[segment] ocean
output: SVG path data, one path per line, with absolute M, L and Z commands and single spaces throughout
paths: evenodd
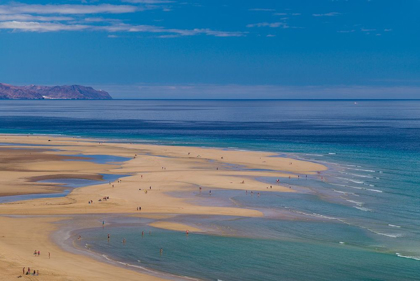
M 288 156 L 321 163 L 329 167 L 322 181 L 318 176 L 284 181 L 301 192 L 296 194 L 262 193 L 259 198 L 240 191 L 215 190 L 212 199 L 200 194 L 176 194 L 176 196 L 193 196 L 199 204 L 218 204 L 258 209 L 265 213 L 265 218 L 247 218 L 179 216 L 178 220 L 193 222 L 210 231 L 205 234 L 190 234 L 161 230 L 147 226 L 148 220 L 117 219 L 106 231 L 114 238 L 108 243 L 103 228 L 84 230 L 83 247 L 102 254 L 113 260 L 177 275 L 208 280 L 420 280 L 420 101 L 383 100 L 361 101 L 222 100 L 141 100 L 73 101 L 48 100 L 44 101 L 2 101 L 0 108 L 0 132 L 22 134 L 52 134 L 109 139 L 113 141 L 214 147 L 229 149 L 270 151 L 282 156 Z M 268 184 L 275 184 L 274 178 L 260 178 Z M 120 241 L 127 238 L 127 244 L 122 247 Z M 141 231 L 152 232 L 142 238 Z M 164 249 L 163 255 L 158 254 L 160 247 Z

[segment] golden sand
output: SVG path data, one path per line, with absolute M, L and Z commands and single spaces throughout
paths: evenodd
M 180 223 L 164 221 L 158 221 L 156 222 L 150 223 L 149 225 L 154 227 L 156 228 L 160 228 L 169 230 L 186 232 L 190 233 L 197 232 L 202 232 L 202 230 L 196 227 Z

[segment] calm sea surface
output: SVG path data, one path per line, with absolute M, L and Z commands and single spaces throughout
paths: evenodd
M 209 280 L 420 280 L 420 101 L 340 101 L 151 101 L 116 100 L 112 101 L 0 101 L 0 133 L 58 134 L 107 138 L 116 141 L 217 147 L 268 151 L 322 163 L 331 168 L 325 174 L 325 181 L 316 176 L 286 182 L 302 192 L 298 194 L 261 194 L 260 198 L 240 191 L 219 190 L 210 198 L 200 194 L 180 194 L 176 196 L 194 196 L 197 203 L 241 206 L 262 210 L 267 216 L 261 219 L 206 217 L 180 217 L 179 220 L 191 221 L 214 230 L 205 235 L 179 233 L 146 227 L 147 221 L 119 220 L 105 230 L 114 238 L 108 243 L 103 229 L 89 229 L 83 234 L 85 246 L 113 259 L 174 274 Z M 261 178 L 261 180 L 274 185 L 275 179 Z M 151 231 L 151 235 L 141 236 L 141 231 Z M 120 241 L 127 238 L 127 244 L 122 247 Z M 164 248 L 163 256 L 159 254 L 159 248 Z

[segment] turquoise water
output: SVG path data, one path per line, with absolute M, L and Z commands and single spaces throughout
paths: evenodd
M 330 170 L 322 175 L 325 179 L 315 176 L 297 180 L 281 180 L 301 193 L 291 195 L 262 193 L 261 197 L 221 190 L 213 190 L 211 199 L 204 194 L 178 194 L 177 196 L 192 196 L 201 204 L 246 207 L 260 209 L 266 214 L 266 219 L 177 218 L 183 221 L 193 221 L 210 232 L 206 235 L 190 235 L 187 240 L 183 234 L 153 229 L 149 240 L 138 235 L 145 226 L 139 223 L 118 224 L 108 229 L 116 238 L 108 245 L 102 229 L 88 230 L 82 243 L 90 243 L 93 250 L 106 253 L 110 257 L 172 273 L 210 280 L 338 280 L 420 280 L 420 110 L 420 101 L 359 101 L 357 106 L 353 101 L 24 101 L 6 101 L 0 105 L 0 132 L 14 133 L 58 134 L 107 138 L 114 141 L 214 147 L 270 151 L 281 155 L 319 162 L 328 166 Z M 275 178 L 260 178 L 269 185 L 275 184 Z M 229 237 L 221 237 L 215 229 L 220 229 Z M 120 246 L 123 236 L 129 241 L 124 247 Z M 159 248 L 164 247 L 164 256 L 159 256 Z M 244 167 L 226 167 L 234 170 Z
M 104 229 L 86 231 L 81 234 L 84 239 L 79 243 L 88 249 L 104 253 L 107 257 L 134 265 L 196 278 L 203 280 L 347 280 L 417 280 L 420 273 L 418 262 L 399 258 L 394 255 L 345 244 L 327 242 L 339 237 L 348 241 L 359 240 L 366 244 L 373 243 L 361 231 L 348 226 L 323 222 L 282 221 L 264 219 L 239 219 L 231 218 L 227 220 L 190 218 L 217 226 L 236 229 L 247 235 L 238 237 L 235 233 L 231 236 L 196 234 L 185 235 L 184 233 L 161 230 L 137 223 L 115 225 Z M 300 237 L 291 237 L 290 233 L 298 233 Z M 111 234 L 111 240 L 107 242 L 107 234 Z M 120 242 L 124 239 L 128 242 L 124 245 Z M 160 256 L 160 248 L 164 250 Z M 140 234 L 144 230 L 144 237 Z
M 78 154 L 75 154 L 71 155 L 65 155 L 63 156 L 81 157 L 84 159 L 67 159 L 64 161 L 86 161 L 95 163 L 100 164 L 110 164 L 114 163 L 123 162 L 130 160 L 131 158 L 124 157 L 112 155 L 92 155 Z
M 52 183 L 61 185 L 66 188 L 64 191 L 56 193 L 31 194 L 20 195 L 6 196 L 0 197 L 0 203 L 7 203 L 19 201 L 36 199 L 45 198 L 51 198 L 64 197 L 70 193 L 74 188 L 85 187 L 87 186 L 103 184 L 110 181 L 114 181 L 118 179 L 126 176 L 127 175 L 105 174 L 101 174 L 103 180 L 91 180 L 87 179 L 67 178 L 59 179 L 43 180 L 38 182 L 48 183 Z

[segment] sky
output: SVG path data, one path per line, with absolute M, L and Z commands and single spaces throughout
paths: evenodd
M 342 98 L 349 99 L 372 98 L 420 98 L 420 0 L 187 0 L 111 0 L 107 1 L 87 0 L 49 1 L 40 0 L 0 1 L 0 82 L 17 85 L 57 85 L 82 84 L 108 91 L 115 98 L 149 99 L 153 98 L 242 99 L 294 99 Z

